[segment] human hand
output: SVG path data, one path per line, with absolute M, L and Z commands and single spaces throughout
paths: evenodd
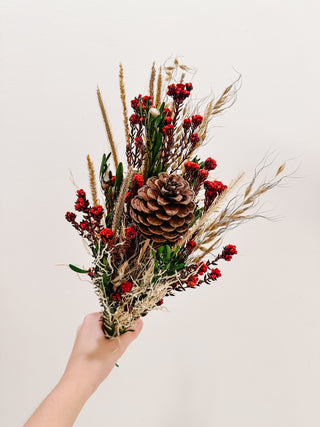
M 78 328 L 74 346 L 67 365 L 64 375 L 65 378 L 74 378 L 83 385 L 88 386 L 92 393 L 108 375 L 118 360 L 125 351 L 129 345 L 139 334 L 143 326 L 143 322 L 139 317 L 132 326 L 133 332 L 127 332 L 119 337 L 111 339 L 106 339 L 102 329 L 101 313 L 90 313 L 84 318 L 83 322 Z
M 102 323 L 100 320 L 101 313 L 91 313 L 85 317 L 83 322 L 78 329 L 73 349 L 65 371 L 61 379 L 57 385 L 37 409 L 27 422 L 24 427 L 57 427 L 72 427 L 82 407 L 90 396 L 107 376 L 131 342 L 138 336 L 144 323 L 139 318 L 132 326 L 133 332 L 127 332 L 118 338 L 112 339 L 106 339 L 102 330 Z

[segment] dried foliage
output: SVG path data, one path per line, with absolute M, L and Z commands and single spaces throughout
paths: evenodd
M 171 65 L 166 63 L 156 72 L 155 63 L 152 64 L 149 85 L 149 95 L 139 95 L 131 101 L 132 115 L 128 117 L 123 77 L 123 68 L 120 63 L 119 81 L 126 139 L 127 172 L 118 159 L 109 123 L 99 89 L 97 94 L 111 149 L 111 153 L 102 157 L 99 176 L 104 199 L 103 207 L 98 205 L 94 171 L 91 159 L 87 157 L 92 195 L 94 206 L 91 206 L 83 190 L 78 190 L 75 210 L 82 214 L 82 221 L 75 213 L 67 212 L 66 218 L 81 236 L 93 258 L 92 267 L 86 271 L 70 264 L 70 268 L 80 274 L 89 274 L 101 306 L 104 332 L 107 338 L 116 337 L 129 330 L 135 319 L 161 307 L 164 298 L 197 286 L 214 282 L 221 276 L 221 272 L 216 266 L 220 260 L 230 261 L 237 252 L 236 246 L 229 244 L 224 246 L 220 253 L 214 253 L 222 242 L 226 232 L 251 219 L 264 216 L 259 211 L 259 201 L 264 194 L 280 184 L 284 178 L 285 164 L 279 166 L 270 180 L 262 179 L 262 172 L 274 164 L 269 155 L 258 165 L 250 181 L 232 194 L 243 178 L 244 174 L 240 175 L 228 185 L 210 177 L 218 164 L 211 156 L 204 160 L 197 157 L 196 152 L 206 138 L 210 122 L 214 117 L 234 104 L 240 83 L 240 77 L 225 89 L 217 99 L 211 97 L 195 102 L 190 102 L 193 85 L 185 80 L 195 71 L 180 62 L 176 57 Z M 114 172 L 108 162 L 112 156 L 115 166 Z

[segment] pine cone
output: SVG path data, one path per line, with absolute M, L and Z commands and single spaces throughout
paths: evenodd
M 194 193 L 190 188 L 189 184 L 182 176 L 174 174 L 169 175 L 163 172 L 156 176 L 149 178 L 146 184 L 139 189 L 137 195 L 131 200 L 130 215 L 142 234 L 146 237 L 158 243 L 171 242 L 176 242 L 180 236 L 184 234 L 188 229 L 194 217 L 193 212 L 195 207 L 194 198 Z

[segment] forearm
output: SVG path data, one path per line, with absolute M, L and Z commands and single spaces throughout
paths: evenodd
M 83 406 L 94 391 L 94 388 L 85 383 L 81 378 L 78 379 L 65 374 L 61 379 L 57 385 L 41 404 L 24 426 L 25 427 L 72 427 Z

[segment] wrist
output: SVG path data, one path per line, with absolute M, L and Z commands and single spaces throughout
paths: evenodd
M 78 372 L 75 370 L 71 370 L 67 369 L 64 373 L 59 382 L 58 385 L 64 388 L 66 388 L 72 393 L 76 394 L 81 398 L 87 400 L 94 393 L 97 388 L 99 384 L 91 380 L 83 374 L 83 371 Z

